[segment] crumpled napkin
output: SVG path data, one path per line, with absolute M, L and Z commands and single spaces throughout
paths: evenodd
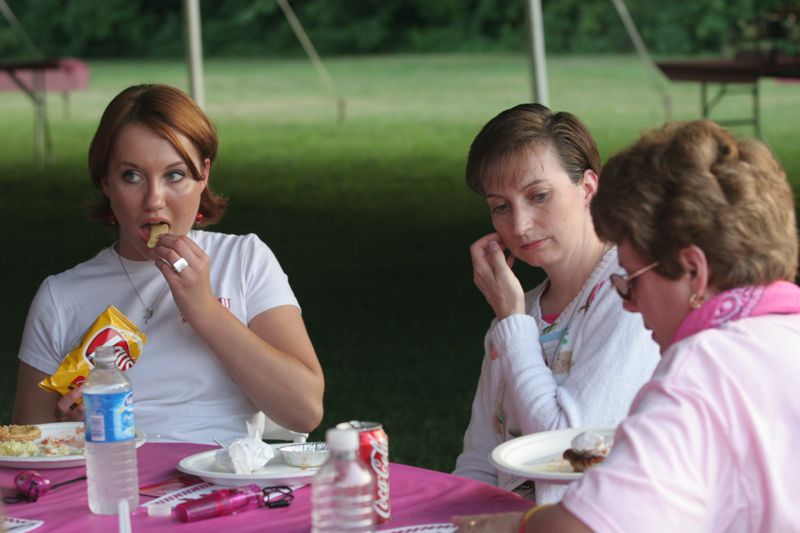
M 262 440 L 263 424 L 254 423 L 246 422 L 248 437 L 236 439 L 230 444 L 217 451 L 215 455 L 215 460 L 223 469 L 240 474 L 250 474 L 264 467 L 275 455 L 273 448 Z

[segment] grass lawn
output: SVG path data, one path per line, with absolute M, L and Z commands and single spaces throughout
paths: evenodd
M 220 131 L 221 149 L 211 178 L 216 189 L 231 198 L 231 209 L 217 230 L 234 233 L 256 233 L 273 248 L 289 275 L 326 374 L 325 420 L 311 438 L 322 439 L 326 427 L 350 418 L 384 422 L 396 461 L 442 470 L 451 470 L 461 445 L 482 356 L 482 338 L 492 313 L 472 284 L 468 245 L 491 228 L 486 207 L 462 183 L 468 145 L 481 126 L 499 110 L 530 99 L 529 65 L 522 55 L 444 55 L 329 59 L 327 65 L 347 103 L 347 120 L 337 123 L 335 104 L 305 60 L 208 60 L 205 67 L 207 110 Z M 17 352 L 28 305 L 42 278 L 88 258 L 113 240 L 113 235 L 84 221 L 81 204 L 92 192 L 86 173 L 86 150 L 101 112 L 115 93 L 134 83 L 159 82 L 186 88 L 186 67 L 177 62 L 92 62 L 91 90 L 71 95 L 69 119 L 59 96 L 48 99 L 56 162 L 39 171 L 33 161 L 32 107 L 21 93 L 0 93 L 0 127 L 2 204 L 9 222 L 1 242 L 5 260 L 0 263 L 4 303 L 0 334 L 0 422 L 8 422 L 15 385 Z M 551 107 L 582 116 L 597 137 L 603 159 L 665 119 L 660 99 L 643 67 L 634 56 L 549 58 Z M 761 82 L 763 132 L 794 180 L 800 175 L 797 121 L 787 119 L 800 104 L 800 86 Z M 699 113 L 699 87 L 694 84 L 669 84 L 676 119 L 696 118 Z M 732 97 L 720 107 L 720 117 L 732 117 L 751 104 L 745 96 Z M 540 278 L 536 271 L 517 267 L 526 286 Z

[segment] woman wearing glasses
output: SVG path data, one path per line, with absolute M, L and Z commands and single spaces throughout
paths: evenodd
M 615 426 L 625 417 L 636 392 L 650 378 L 658 360 L 658 349 L 638 316 L 623 312 L 619 297 L 607 279 L 618 266 L 616 249 L 597 238 L 588 207 L 597 190 L 600 158 L 594 141 L 586 127 L 571 113 L 554 113 L 539 104 L 523 104 L 500 113 L 486 124 L 471 145 L 466 171 L 467 184 L 487 201 L 495 231 L 473 243 L 471 250 L 475 282 L 496 315 L 485 339 L 485 354 L 462 452 L 457 461 L 455 474 L 495 484 L 541 501 L 557 501 L 565 489 L 563 485 L 536 484 L 535 490 L 523 479 L 499 473 L 489 462 L 489 454 L 499 443 L 524 434 L 571 427 Z M 516 260 L 544 270 L 548 279 L 526 294 L 511 268 Z
M 629 311 L 640 313 L 662 349 L 662 360 L 651 381 L 639 393 L 626 420 L 619 426 L 611 455 L 570 488 L 559 505 L 536 509 L 524 517 L 513 513 L 489 517 L 462 517 L 455 520 L 469 531 L 800 531 L 800 509 L 794 496 L 800 493 L 800 478 L 796 475 L 797 443 L 800 438 L 800 356 L 800 290 L 794 282 L 799 257 L 793 195 L 783 171 L 765 145 L 755 140 L 737 140 L 710 120 L 670 125 L 651 133 L 608 162 L 591 209 L 599 235 L 619 245 L 620 265 L 632 275 L 613 277 Z

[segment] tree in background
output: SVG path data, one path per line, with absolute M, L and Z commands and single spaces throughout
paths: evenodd
M 291 3 L 319 51 L 325 55 L 344 54 L 476 51 L 526 51 L 525 0 L 295 0 Z M 72 55 L 87 58 L 140 58 L 183 57 L 184 44 L 181 2 L 158 0 L 7 0 L 37 46 L 48 56 Z M 664 0 L 627 0 L 627 5 L 646 43 L 655 54 L 717 54 L 747 37 L 747 22 L 774 11 L 800 12 L 800 0 L 697 0 L 690 2 L 668 2 Z M 204 49 L 207 56 L 302 55 L 301 49 L 275 0 L 208 0 L 202 3 Z M 610 0 L 543 0 L 547 46 L 549 53 L 598 53 L 631 51 L 631 45 Z M 7 59 L 29 55 L 9 26 L 0 22 L 0 56 Z

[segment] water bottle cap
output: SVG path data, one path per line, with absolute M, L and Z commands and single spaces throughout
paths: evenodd
M 96 349 L 94 356 L 96 361 L 109 362 L 114 362 L 116 358 L 115 350 L 113 346 L 101 346 Z
M 357 431 L 349 429 L 343 429 L 331 428 L 326 433 L 326 441 L 330 449 L 335 452 L 338 451 L 354 451 L 358 449 L 359 443 L 359 435 Z

